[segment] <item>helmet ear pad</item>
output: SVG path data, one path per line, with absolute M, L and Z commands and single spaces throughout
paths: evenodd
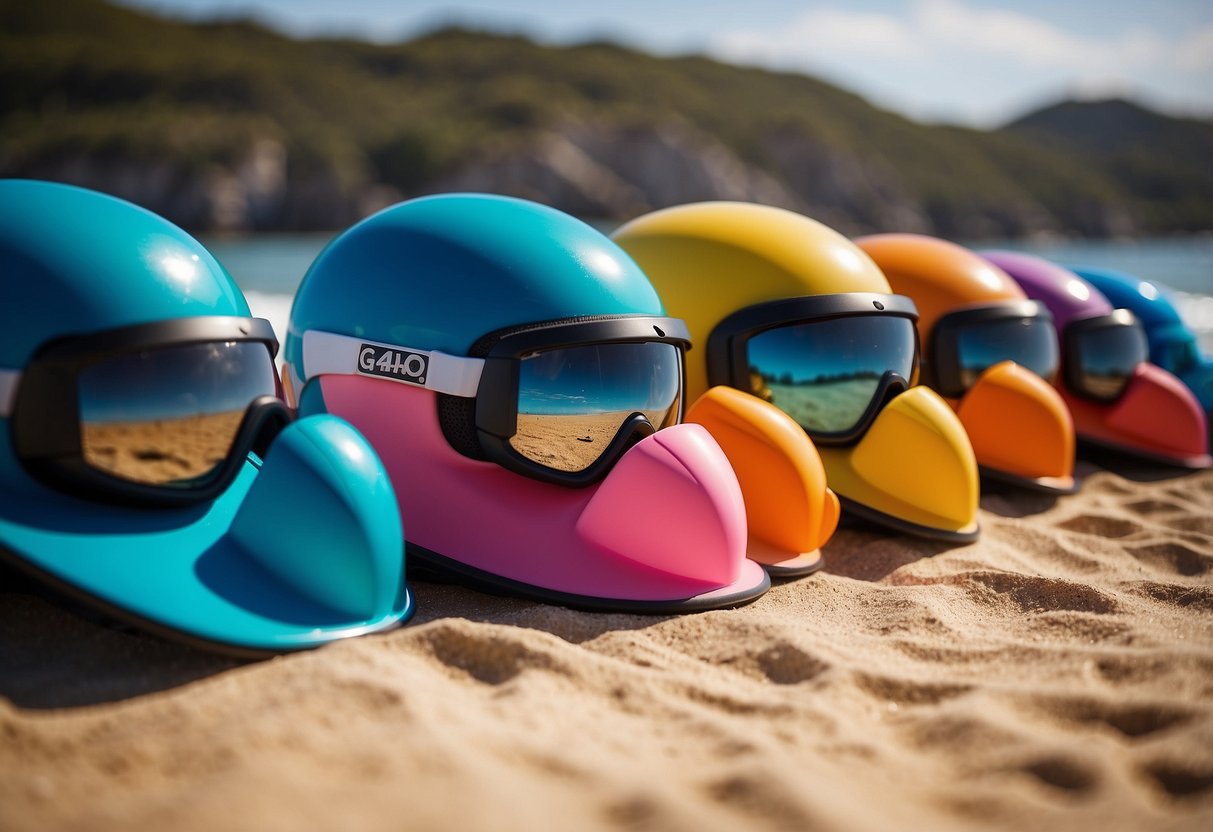
M 475 421 L 476 399 L 444 394 L 437 394 L 437 415 L 442 435 L 450 446 L 461 455 L 479 461 L 487 461 L 487 457 L 482 450 L 478 440 Z

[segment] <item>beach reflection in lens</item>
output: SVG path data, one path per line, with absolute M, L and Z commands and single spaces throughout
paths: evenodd
M 761 386 L 756 393 L 785 411 L 810 433 L 833 434 L 853 429 L 869 405 L 885 373 L 891 371 L 909 380 L 913 374 L 916 342 L 913 322 L 907 318 L 887 316 L 853 316 L 796 324 L 767 330 L 749 339 L 747 347 L 752 387 Z
M 661 343 L 610 343 L 606 344 L 566 347 L 532 354 L 521 360 L 517 428 L 509 443 L 521 456 L 561 472 L 584 471 L 601 456 L 626 420 L 634 413 L 642 413 L 658 429 L 676 421 L 681 387 L 680 351 L 674 345 Z
M 960 365 L 960 381 L 965 390 L 969 389 L 986 369 L 1004 361 L 1010 360 L 1028 369 L 1047 380 L 1052 381 L 1058 368 L 1059 354 L 1056 333 L 1051 322 L 1044 318 L 1018 318 L 969 324 L 958 329 L 956 342 L 957 354 Z
M 209 475 L 225 460 L 248 406 L 256 397 L 276 394 L 272 358 L 264 343 L 229 342 L 168 347 L 115 357 L 93 364 L 79 375 L 78 388 L 83 456 L 88 465 L 117 477 L 144 484 L 186 486 Z
M 1079 340 L 1080 385 L 1082 390 L 1093 397 L 1109 400 L 1117 398 L 1123 391 L 1138 364 L 1147 359 L 1148 345 L 1143 331 L 1138 324 L 1126 326 L 1113 326 L 1093 328 L 1082 333 Z

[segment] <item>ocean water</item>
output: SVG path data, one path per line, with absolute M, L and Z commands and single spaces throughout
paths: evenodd
M 1036 254 L 1064 265 L 1114 268 L 1161 284 L 1171 289 L 1183 318 L 1198 335 L 1205 352 L 1213 355 L 1213 234 L 1193 237 L 1120 241 L 965 241 L 968 248 L 1006 248 Z M 284 339 L 293 293 L 312 262 L 334 234 L 265 234 L 252 236 L 203 238 L 203 242 L 228 269 L 246 294 L 255 314 L 270 319 L 280 337 Z M 596 223 L 604 231 L 612 230 L 608 224 Z

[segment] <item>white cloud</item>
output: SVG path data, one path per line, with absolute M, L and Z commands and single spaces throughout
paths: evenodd
M 821 73 L 913 113 L 967 110 L 970 118 L 986 122 L 994 115 L 993 98 L 1006 99 L 1012 89 L 1019 98 L 1052 95 L 1068 90 L 1089 95 L 1098 90 L 1121 93 L 1141 88 L 1144 78 L 1162 94 L 1202 85 L 1213 66 L 1213 27 L 1205 27 L 1170 41 L 1148 27 L 1134 27 L 1102 38 L 1069 31 L 1045 20 L 1012 9 L 980 7 L 965 0 L 916 0 L 897 13 L 856 12 L 848 8 L 814 8 L 780 27 L 736 31 L 719 36 L 712 44 L 713 51 L 725 59 Z M 1213 109 L 1213 93 L 1203 96 Z
M 904 17 L 836 9 L 813 9 L 778 30 L 742 30 L 720 36 L 714 44 L 722 55 L 783 62 L 810 57 L 819 52 L 918 59 L 961 51 L 1006 58 L 1025 66 L 1049 66 L 1078 70 L 1144 64 L 1167 59 L 1175 50 L 1148 29 L 1132 29 L 1110 39 L 1085 38 L 1067 32 L 1046 21 L 1011 10 L 972 7 L 958 0 L 917 0 Z M 1178 51 L 1178 62 L 1196 69 L 1213 61 L 1213 27 L 1191 35 Z
M 915 38 L 913 30 L 903 21 L 888 15 L 833 9 L 815 9 L 804 14 L 777 30 L 741 30 L 728 33 L 717 38 L 713 45 L 718 53 L 730 59 L 776 64 L 795 63 L 825 54 L 846 55 L 877 55 L 910 59 L 925 58 L 924 46 Z
M 1178 46 L 1175 52 L 1175 61 L 1177 66 L 1183 69 L 1196 72 L 1213 70 L 1213 26 L 1208 26 L 1197 30 L 1186 37 Z

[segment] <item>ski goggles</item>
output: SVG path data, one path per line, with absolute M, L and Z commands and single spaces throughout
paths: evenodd
M 0 370 L 0 417 L 8 416 L 15 455 L 29 474 L 55 488 L 91 499 L 172 505 L 215 499 L 239 472 L 250 451 L 261 454 L 289 418 L 273 361 L 278 345 L 268 320 L 239 317 L 189 317 L 127 327 L 51 341 L 41 347 L 23 370 Z
M 1074 392 L 1097 401 L 1110 402 L 1119 398 L 1127 386 L 1137 366 L 1148 360 L 1148 343 L 1143 328 L 1128 309 L 1117 309 L 1107 315 L 1071 321 L 1064 329 L 1065 361 L 1064 372 L 1067 386 Z
M 981 374 L 994 365 L 1009 360 L 1030 370 L 1050 382 L 1055 378 L 1059 365 L 1059 349 L 1051 315 L 1042 304 L 1029 300 L 958 310 L 943 316 L 934 325 L 923 364 L 923 373 L 931 387 L 945 397 L 960 398 L 973 386 Z
M 814 440 L 825 445 L 843 445 L 859 439 L 891 396 L 906 389 L 915 379 L 918 360 L 917 311 L 912 301 L 905 296 L 868 293 L 846 293 L 779 300 L 748 307 L 726 317 L 713 330 L 708 341 L 708 371 L 710 384 L 726 384 L 751 392 L 779 407 L 795 419 Z
M 443 434 L 455 450 L 470 458 L 491 461 L 526 477 L 577 488 L 599 481 L 636 440 L 681 420 L 684 377 L 684 356 L 690 336 L 681 319 L 646 317 L 577 319 L 507 329 L 488 334 L 471 346 L 470 358 L 310 329 L 303 334 L 303 365 L 309 379 L 324 374 L 364 375 L 424 388 L 439 393 L 438 414 Z

